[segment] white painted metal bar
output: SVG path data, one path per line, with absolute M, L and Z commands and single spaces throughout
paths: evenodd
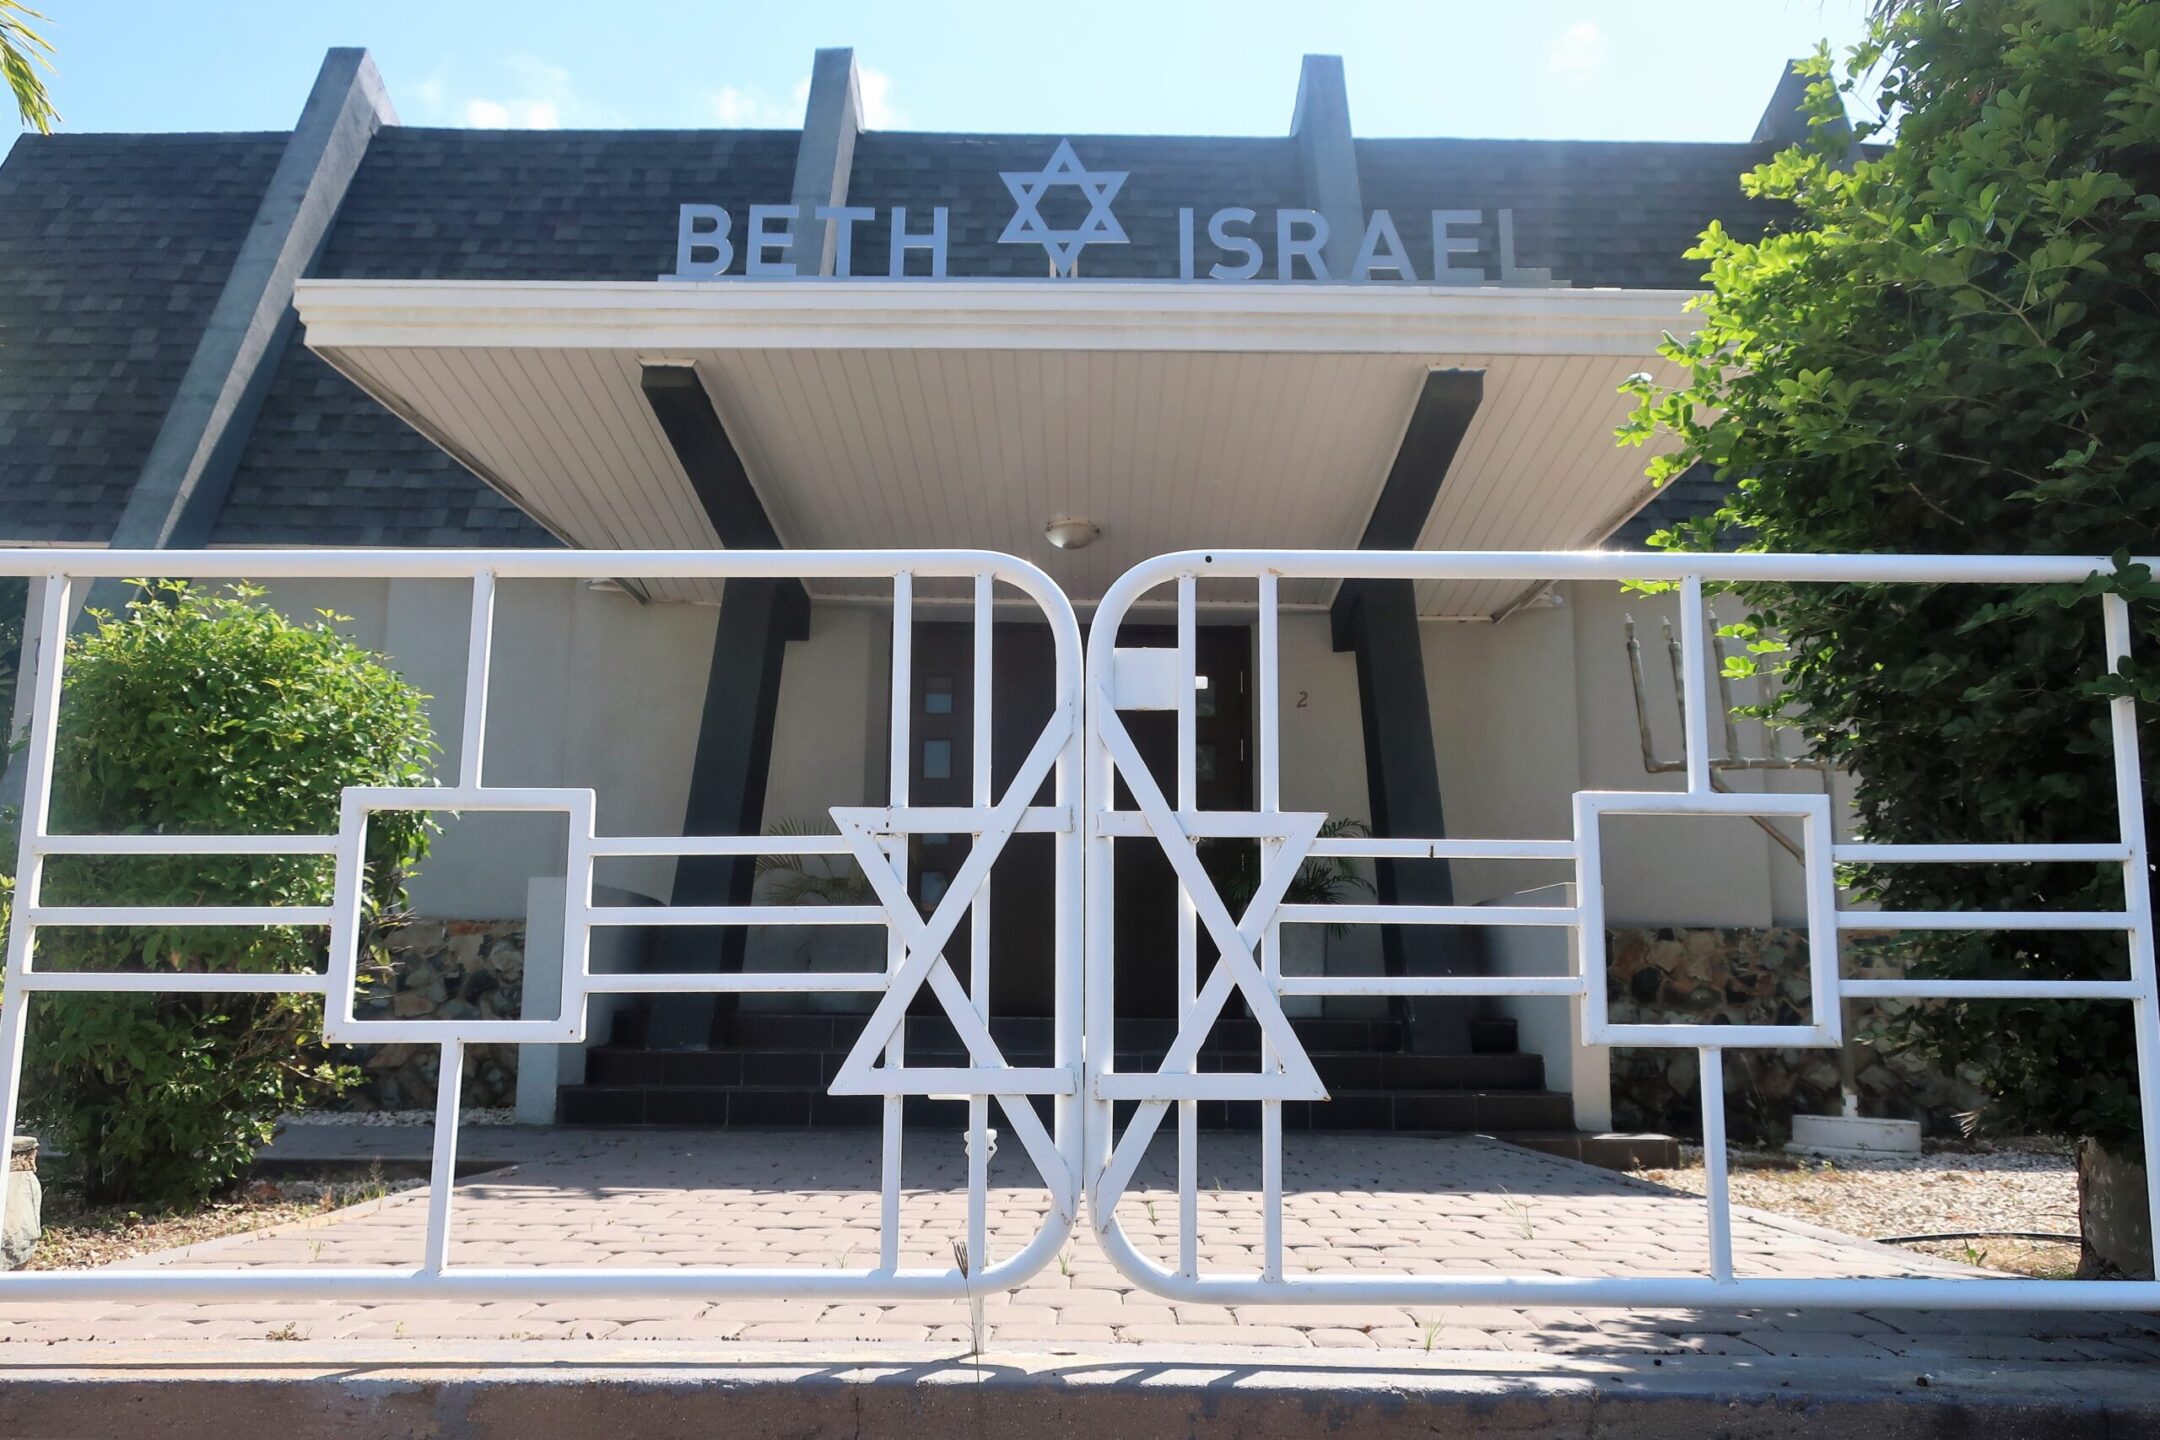
M 922 578 L 970 579 L 986 566 L 1039 602 L 1054 591 L 1040 571 L 1001 552 L 965 549 L 749 550 L 233 549 L 194 551 L 0 547 L 0 575 L 125 579 L 170 571 L 181 554 L 193 579 L 400 578 L 468 579 L 483 569 L 502 579 L 852 578 L 886 580 L 903 568 Z M 2112 556 L 1847 555 L 1585 551 L 1279 551 L 1213 549 L 1162 553 L 1126 571 L 1099 602 L 1121 616 L 1146 592 L 1183 574 L 1250 578 L 1266 570 L 1282 578 L 1452 579 L 1722 581 L 1779 580 L 1801 583 L 1911 583 L 2005 585 L 2080 583 L 2096 573 L 2115 573 Z M 2130 562 L 2160 568 L 2160 556 L 2132 556 Z
M 42 887 L 43 857 L 38 846 L 49 830 L 51 785 L 68 618 L 72 610 L 72 583 L 62 573 L 47 573 L 27 589 L 37 605 L 37 635 L 21 673 L 32 685 L 32 713 L 23 753 L 25 786 L 19 825 L 15 904 L 18 910 L 38 904 Z M 24 921 L 18 914 L 8 928 L 4 993 L 0 993 L 0 1137 L 13 1138 L 18 1115 L 30 993 L 27 983 L 33 972 L 36 923 Z M 0 1227 L 4 1227 L 11 1183 L 0 1183 Z
M 1186 572 L 1211 578 L 1250 578 L 1266 571 L 1280 578 L 1574 581 L 1581 580 L 1699 582 L 1767 580 L 1849 584 L 1885 583 L 2010 585 L 2080 583 L 2096 573 L 2113 574 L 2116 562 L 2108 556 L 1848 555 L 1729 553 L 1398 551 L 1296 551 L 1212 549 L 1163 553 L 1131 568 L 1103 593 L 1096 613 L 1121 616 L 1149 591 Z M 2160 567 L 2160 557 L 2134 556 L 2131 563 Z
M 1839 911 L 1836 917 L 1838 928 L 1850 930 L 2032 931 L 2128 930 L 2135 922 L 2127 912 L 2025 911 Z
M 1278 923 L 1335 925 L 1400 924 L 1487 926 L 1574 926 L 1580 919 L 1576 907 L 1379 904 L 1285 904 L 1277 908 Z
M 881 993 L 889 987 L 890 977 L 886 972 L 818 972 L 786 971 L 727 973 L 653 973 L 631 972 L 593 974 L 580 986 L 586 994 L 759 993 Z
M 1699 1051 L 1699 1073 L 1709 1237 L 1711 1279 L 1722 1284 L 1733 1281 L 1732 1239 L 1724 1090 L 1723 1049 L 1706 1046 Z
M 1450 996 L 1475 997 L 1524 996 L 1577 996 L 1584 992 L 1584 983 L 1579 976 L 1520 976 L 1391 977 L 1381 976 L 1333 976 L 1320 978 L 1286 977 L 1278 982 L 1282 995 L 1401 996 Z
M 791 836 L 704 836 L 686 837 L 644 836 L 602 836 L 592 839 L 589 852 L 597 857 L 745 856 L 780 855 L 820 855 L 843 856 L 849 853 L 845 840 L 836 835 L 795 835 Z
M 1265 572 L 1257 580 L 1257 639 L 1255 705 L 1257 712 L 1256 760 L 1259 772 L 1259 808 L 1264 815 L 1280 812 L 1279 721 L 1279 650 L 1276 578 Z M 1261 1103 L 1262 1201 L 1262 1280 L 1280 1283 L 1283 1273 L 1282 1173 L 1283 1169 L 1282 1100 L 1265 1098 Z M 1262 939 L 1263 975 L 1276 994 L 1282 994 L 1281 931 L 1279 923 L 1267 926 Z M 1260 1067 L 1263 1072 L 1273 1072 L 1278 1061 L 1271 1041 L 1262 1033 Z M 1271 839 L 1260 842 L 1263 864 L 1278 855 L 1282 842 Z
M 1103 1100 L 1224 1101 L 1258 1101 L 1272 1098 L 1298 1100 L 1322 1099 L 1293 1078 L 1282 1075 L 1172 1069 L 1152 1071 L 1116 1072 L 1092 1076 L 1093 1095 Z
M 1572 861 L 1576 854 L 1572 840 L 1454 839 L 1410 839 L 1347 836 L 1316 839 L 1307 850 L 1309 855 L 1358 858 L 1450 859 L 1455 858 Z M 1279 836 L 1287 826 L 1280 812 L 1203 811 L 1183 809 L 1176 812 L 1182 830 L 1195 838 L 1252 838 L 1257 834 Z M 1095 813 L 1091 822 L 1097 834 L 1145 839 L 1154 833 L 1139 810 L 1114 809 Z
M 1256 760 L 1260 812 L 1272 816 L 1281 810 L 1280 787 L 1280 673 L 1278 584 L 1275 574 L 1265 571 L 1257 577 L 1257 639 L 1255 661 Z
M 874 812 L 879 817 L 875 828 L 882 832 L 899 833 L 928 831 L 935 832 L 979 833 L 992 814 L 992 806 L 937 806 L 908 805 L 890 807 Z M 1070 807 L 1059 805 L 1043 806 L 1031 805 L 1022 809 L 1014 825 L 1016 832 L 1055 832 L 1071 828 L 1073 821 Z
M 1705 646 L 1705 606 L 1702 577 L 1691 573 L 1682 582 L 1680 590 L 1680 611 L 1684 682 L 1682 688 L 1687 788 L 1691 794 L 1711 793 L 1709 699 L 1713 685 L 1707 673 Z
M 736 926 L 881 925 L 886 923 L 886 912 L 879 907 L 862 905 L 784 906 L 595 906 L 588 909 L 589 924 L 602 927 L 643 926 L 703 927 Z
M 461 787 L 479 788 L 482 784 L 496 587 L 494 571 L 482 568 L 473 575 L 458 772 Z
M 1058 679 L 1056 703 L 1064 709 L 1068 737 L 1055 763 L 1053 798 L 1069 819 L 1052 841 L 1053 874 L 1052 957 L 1054 991 L 1053 1058 L 1057 1065 L 1083 1076 L 1090 1062 L 1085 1017 L 1093 1001 L 1086 984 L 1086 929 L 1093 900 L 1086 887 L 1094 858 L 1080 818 L 1092 795 L 1088 788 L 1089 735 L 1083 719 L 1088 705 L 1086 666 L 1077 620 L 1068 609 L 1065 615 L 1050 617 Z M 1068 1193 L 1075 1222 L 1090 1173 L 1087 1142 L 1093 1107 L 1083 1105 L 1080 1086 L 1073 1094 L 1053 1099 L 1053 1135 L 1060 1154 L 1074 1155 Z M 1069 633 L 1060 633 L 1060 626 L 1069 622 Z
M 2152 1157 L 2160 1155 L 2160 969 L 2156 969 L 2154 919 L 2151 890 L 2153 880 L 2146 829 L 2136 700 L 2126 696 L 2110 700 L 2110 729 L 2120 840 L 2127 852 L 2122 869 L 2128 932 L 2131 981 L 2136 991 L 2132 1007 L 2142 1137 L 2149 1175 L 2155 1172 Z M 2128 603 L 2119 593 L 2102 596 L 2104 644 L 2110 674 L 2119 673 L 2132 655 L 2133 631 Z M 2147 1183 L 2148 1236 L 2160 1237 L 2160 1184 Z
M 913 573 L 903 569 L 891 577 L 893 586 L 889 706 L 888 803 L 894 807 L 905 807 L 909 802 L 909 778 L 911 770 L 911 722 L 913 706 L 912 675 Z
M 994 805 L 993 751 L 994 649 L 994 582 L 987 572 L 977 576 L 974 589 L 971 766 L 971 800 L 977 808 Z M 989 1263 L 987 1215 L 988 1168 L 990 1159 L 989 1098 L 972 1094 L 967 1101 L 967 1249 L 971 1274 Z M 986 1027 L 990 1018 L 991 877 L 986 875 L 970 909 L 970 960 L 969 997 Z M 971 1299 L 978 1337 L 980 1330 L 980 1299 Z
M 1891 844 L 1849 843 L 1832 846 L 1832 859 L 1838 863 L 1898 864 L 1915 863 L 2124 863 L 2129 857 L 2129 849 L 2122 844 L 2000 845 L 1977 843 L 1955 844 Z
M 453 1039 L 443 1043 L 438 1064 L 438 1088 L 430 1174 L 424 1270 L 440 1275 L 447 1267 L 453 1197 L 464 1056 L 463 1042 Z
M 971 1284 L 952 1267 L 902 1270 L 895 1275 L 872 1269 L 641 1267 L 455 1267 L 438 1276 L 418 1266 L 282 1268 L 166 1268 L 14 1272 L 0 1278 L 0 1292 L 21 1301 L 100 1300 L 112 1303 L 152 1303 L 182 1297 L 204 1301 L 252 1299 L 386 1301 L 426 1299 L 477 1302 L 558 1298 L 692 1298 L 850 1300 L 889 1293 L 919 1299 L 967 1299 Z M 1267 1299 L 1282 1303 L 1346 1305 L 1434 1304 L 1633 1309 L 1700 1308 L 2087 1312 L 2160 1310 L 2160 1282 L 2003 1279 L 1742 1278 L 1723 1284 L 1700 1275 L 1557 1277 L 1547 1274 L 1497 1275 L 1314 1274 L 1262 1289 L 1255 1277 L 1185 1279 L 1160 1271 L 1148 1287 L 1176 1301 L 1231 1305 Z M 981 1278 L 986 1289 L 1017 1285 L 1017 1265 L 1004 1264 Z M 1121 1235 L 1111 1240 L 1112 1258 L 1122 1270 L 1142 1260 Z M 1039 1269 L 1050 1256 L 1031 1256 Z
M 873 1069 L 862 1083 L 834 1082 L 833 1093 L 899 1096 L 919 1094 L 974 1095 L 1017 1098 L 1032 1094 L 1056 1095 L 1077 1093 L 1079 1080 L 1069 1067 L 1018 1067 L 1006 1065 L 973 1067 L 909 1067 L 905 1071 Z
M 1573 861 L 1577 855 L 1573 840 L 1429 840 L 1364 837 L 1335 837 L 1316 840 L 1307 853 L 1316 857 L 1427 859 L 1508 859 Z
M 283 836 L 232 836 L 143 834 L 102 836 L 84 835 L 50 836 L 35 840 L 37 850 L 44 855 L 114 856 L 119 855 L 172 856 L 246 855 L 251 856 L 295 855 L 333 855 L 337 844 L 336 836 L 303 835 Z
M 195 926 L 218 927 L 275 925 L 284 926 L 322 926 L 330 923 L 331 911 L 328 906 L 162 906 L 30 905 L 16 910 L 16 923 L 26 922 L 39 927 L 84 926 Z
M 30 992 L 22 975 L 10 974 L 4 994 L 0 994 L 0 1134 L 13 1138 L 18 1113 Z M 5 1223 L 9 1192 L 14 1188 L 11 1182 L 0 1185 L 0 1225 Z
M 1197 684 L 1196 583 L 1192 574 L 1182 574 L 1176 584 L 1176 618 L 1177 684 L 1175 774 L 1176 802 L 1180 812 L 1196 812 L 1196 688 Z M 1187 1100 L 1177 1103 L 1177 1200 L 1180 1272 L 1197 1276 L 1197 1188 L 1198 1154 L 1197 1101 Z M 1176 915 L 1177 1014 L 1181 1034 L 1191 1024 L 1197 995 L 1197 915 L 1192 897 L 1181 882 L 1178 891 Z
M 904 569 L 893 576 L 888 782 L 888 804 L 904 808 L 910 801 L 913 695 L 912 673 L 913 575 Z M 893 1273 L 899 1270 L 904 1107 L 901 1094 L 886 1095 L 881 1118 L 880 1228 L 880 1270 Z M 905 1021 L 904 1017 L 892 1030 L 883 1052 L 886 1065 L 897 1069 L 905 1063 Z M 905 878 L 908 857 L 905 839 L 886 838 L 881 847 L 887 860 Z M 897 930 L 889 927 L 887 972 L 898 973 L 907 959 L 906 945 Z

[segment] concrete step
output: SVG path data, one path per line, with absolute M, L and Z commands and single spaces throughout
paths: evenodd
M 1594 1133 L 1562 1129 L 1549 1131 L 1514 1131 L 1495 1134 L 1494 1138 L 1537 1151 L 1616 1171 L 1650 1168 L 1673 1168 L 1681 1164 L 1681 1142 L 1675 1137 L 1660 1134 Z
M 566 1125 L 740 1128 L 821 1126 L 866 1127 L 878 1123 L 884 1111 L 880 1097 L 830 1095 L 815 1086 L 589 1084 L 565 1088 L 559 1096 L 559 1119 Z M 1546 1091 L 1461 1091 L 1424 1093 L 1354 1090 L 1336 1092 L 1325 1102 L 1285 1102 L 1282 1121 L 1287 1132 L 1311 1130 L 1426 1133 L 1565 1132 L 1572 1123 L 1572 1100 L 1564 1094 Z M 1259 1102 L 1209 1101 L 1198 1104 L 1199 1124 L 1210 1130 L 1258 1130 L 1262 1111 Z M 960 1103 L 910 1095 L 903 1100 L 904 1124 L 929 1128 L 958 1128 L 965 1120 Z M 1049 1097 L 1037 1097 L 1046 1116 Z

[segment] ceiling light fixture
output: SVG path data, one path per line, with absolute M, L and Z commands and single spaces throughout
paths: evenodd
M 1086 548 L 1101 534 L 1100 527 L 1090 520 L 1083 517 L 1060 516 L 1050 520 L 1044 527 L 1044 535 L 1051 545 L 1061 550 L 1074 551 Z

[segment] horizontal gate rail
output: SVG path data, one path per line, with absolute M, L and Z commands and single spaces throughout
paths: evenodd
M 0 1134 L 13 1132 L 27 1029 L 38 993 L 277 993 L 324 996 L 327 1041 L 439 1045 L 439 1076 L 425 1243 L 411 1265 L 237 1270 L 175 1268 L 17 1273 L 0 1276 L 0 1299 L 99 1297 L 104 1299 L 646 1297 L 972 1298 L 1021 1283 L 1055 1256 L 1077 1220 L 1081 1166 L 1080 1083 L 1081 639 L 1070 602 L 1036 566 L 986 551 L 97 551 L 0 549 L 0 574 L 31 577 L 39 617 L 16 898 L 0 1007 Z M 590 995 L 833 992 L 874 993 L 877 1003 L 832 1092 L 883 1096 L 879 1262 L 859 1268 L 466 1266 L 451 1263 L 462 1050 L 468 1043 L 583 1043 Z M 449 785 L 346 789 L 336 835 L 52 835 L 50 805 L 66 641 L 83 580 L 184 575 L 192 580 L 463 579 L 471 585 L 464 713 Z M 894 760 L 886 806 L 837 808 L 838 836 L 599 836 L 593 790 L 485 785 L 486 708 L 498 581 L 617 579 L 870 579 L 890 582 L 893 617 L 890 719 Z M 548 812 L 567 816 L 570 836 L 560 1007 L 554 1020 L 367 1020 L 354 1016 L 365 818 L 380 810 Z M 48 906 L 39 897 L 47 858 L 80 855 L 278 855 L 334 858 L 334 901 L 329 906 Z M 1057 1005 L 1052 1067 L 1007 1065 L 988 1029 L 990 868 L 1014 832 L 1054 835 L 1052 942 Z M 592 927 L 660 925 L 883 925 L 889 934 L 883 973 L 600 974 L 589 966 Z M 914 807 L 909 792 L 910 655 L 916 581 L 967 581 L 973 626 L 975 768 L 971 806 Z M 852 856 L 878 893 L 876 905 L 617 907 L 591 903 L 595 861 L 609 856 L 802 855 Z M 36 963 L 37 931 L 57 925 L 328 926 L 331 962 L 326 974 L 50 972 Z M 901 1266 L 902 1097 L 938 1092 L 967 1098 L 967 1258 L 934 1269 Z M 1003 584 L 1034 602 L 1052 633 L 1056 691 L 1047 721 L 1011 785 L 995 794 L 990 765 L 994 591 Z M 1040 1174 L 1049 1200 L 1047 1221 L 1018 1252 L 993 1258 L 987 1228 L 989 1106 L 994 1099 Z M 972 836 L 970 855 L 927 920 L 906 891 L 907 836 L 921 831 Z M 924 985 L 937 996 L 971 1058 L 965 1067 L 905 1067 L 901 1027 L 910 1001 Z M 962 987 L 942 952 L 964 919 L 972 927 L 971 983 Z M 1046 1128 L 1028 1098 L 1051 1095 L 1055 1124 Z M 1054 783 L 1055 805 L 1032 803 L 1043 784 Z
M 2125 1000 L 2132 1008 L 2146 1153 L 2160 1155 L 2160 1013 L 2134 700 L 2109 701 L 2120 837 L 2102 844 L 1833 844 L 1829 796 L 1720 791 L 1712 787 L 1705 585 L 1723 583 L 2073 585 L 2116 570 L 2109 558 L 1216 550 L 1163 555 L 1130 569 L 1103 595 L 1090 630 L 1087 690 L 1087 1122 L 1089 1222 L 1117 1268 L 1142 1287 L 1177 1300 L 1224 1303 L 1395 1303 L 1532 1305 L 2160 1309 L 2160 1283 L 1920 1278 L 1776 1278 L 1734 1275 L 1723 1078 L 1728 1048 L 1840 1045 L 1844 998 L 2016 998 Z M 1281 1005 L 1282 996 L 1527 996 L 1572 1000 L 1584 1044 L 1664 1046 L 1697 1050 L 1707 1179 L 1708 1271 L 1655 1276 L 1286 1274 L 1283 1261 L 1282 1103 L 1326 1097 Z M 1317 837 L 1323 816 L 1281 808 L 1279 584 L 1304 580 L 1664 581 L 1676 586 L 1681 607 L 1685 790 L 1577 793 L 1570 838 Z M 1805 1025 L 1618 1024 L 1607 1016 L 1599 821 L 1604 814 L 1785 816 L 1804 827 L 1812 1019 Z M 1567 976 L 1285 977 L 1280 967 L 1283 924 L 1565 927 L 1580 958 Z M 2128 980 L 1847 979 L 1839 973 L 1838 937 L 1847 929 L 2119 931 L 2128 947 Z M 1155 1071 L 1118 1071 L 1112 998 L 1114 845 L 1152 836 L 1178 876 L 1178 1031 Z M 1889 912 L 1840 908 L 1833 865 L 2071 862 L 2121 865 L 2126 899 L 2120 912 Z M 1247 812 L 1199 811 L 1195 796 L 1196 604 L 1203 579 L 1219 602 L 1225 581 L 1251 582 L 1255 609 L 1256 809 Z M 1535 859 L 1573 864 L 1577 901 L 1556 907 L 1282 903 L 1290 878 L 1310 857 Z M 1198 1258 L 1197 1101 L 1261 1103 L 1261 1247 L 1258 1273 L 1205 1273 Z M 1115 1213 L 1172 1105 L 1176 1105 L 1177 1263 L 1168 1269 L 1138 1250 Z M 1233 990 L 1243 993 L 1263 1036 L 1256 1073 L 1199 1072 L 1198 1049 Z M 1260 878 L 1244 914 L 1233 915 L 1196 857 L 1201 838 L 1240 838 L 1260 845 Z M 1119 710 L 1175 710 L 1177 742 L 1174 802 L 1149 774 Z M 1134 606 L 1159 588 L 1175 591 L 1175 648 L 1119 649 L 1119 629 Z M 2124 598 L 2099 596 L 2107 662 L 2115 670 L 2130 656 L 2132 628 Z M 1221 956 L 1204 985 L 1197 978 L 1197 936 L 1204 928 Z M 2160 1184 L 2147 1198 L 2160 1234 Z M 1121 1132 L 1117 1102 L 1138 1102 Z M 1117 806 L 1119 779 L 1135 804 Z

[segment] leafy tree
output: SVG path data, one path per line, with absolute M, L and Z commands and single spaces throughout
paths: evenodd
M 51 802 L 55 833 L 216 835 L 334 833 L 344 786 L 421 784 L 433 751 L 421 693 L 323 620 L 293 623 L 243 585 L 221 594 L 166 581 L 68 644 Z M 293 995 L 41 994 L 30 1007 L 24 1094 L 46 1136 L 81 1163 L 90 1201 L 178 1204 L 200 1199 L 240 1175 L 281 1111 L 351 1083 L 354 1073 L 331 1064 L 320 1043 L 321 1000 Z M 321 906 L 332 900 L 332 864 L 327 857 L 55 857 L 47 862 L 43 893 L 51 904 Z M 39 967 L 57 971 L 303 973 L 321 968 L 322 931 L 304 927 L 41 928 L 36 941 Z M 363 913 L 368 927 L 400 902 L 405 874 L 426 851 L 426 817 L 389 811 L 370 818 Z
M 1789 149 L 1743 178 L 1748 191 L 1791 203 L 1792 223 L 1752 244 L 1712 226 L 1690 254 L 1709 265 L 1700 334 L 1663 347 L 1687 378 L 1666 392 L 1639 376 L 1627 439 L 1672 436 L 1679 448 L 1651 466 L 1659 481 L 1701 462 L 1734 483 L 1723 509 L 1663 542 L 1791 552 L 2155 554 L 2160 540 L 2160 6 L 2135 0 L 1910 0 L 1882 8 L 1839 80 L 1821 53 L 1810 98 L 1812 143 Z M 1791 696 L 1786 718 L 1857 777 L 1859 825 L 1871 840 L 2111 841 L 2118 831 L 2105 699 L 2120 692 L 2160 701 L 2158 590 L 2142 567 L 2121 564 L 2094 584 L 2015 594 L 1972 586 L 1746 585 L 1747 635 Z M 2132 1019 L 2127 1005 L 2005 1001 L 1926 1007 L 1912 1013 L 1908 1037 L 1948 1064 L 1976 1064 L 1987 1076 L 1998 1131 L 2080 1134 L 2131 1155 L 2139 1152 Z M 2124 903 L 2119 866 L 1860 867 L 1847 878 L 1861 894 L 1896 909 L 2117 909 Z M 2120 935 L 2028 932 L 1917 935 L 1918 973 L 1956 977 L 2123 977 L 2128 962 Z M 2106 674 L 2098 591 L 2130 595 L 2140 663 Z M 1843 98 L 1873 93 L 1876 113 L 1897 117 L 1892 144 L 1851 148 L 1884 132 L 1874 123 L 1845 130 Z M 2156 836 L 2154 726 L 2150 709 L 2140 713 L 2148 831 Z
M 38 67 L 50 68 L 51 45 L 30 23 L 46 17 L 16 0 L 0 0 L 0 68 L 14 97 L 22 125 L 46 134 L 61 118 L 52 103 Z

